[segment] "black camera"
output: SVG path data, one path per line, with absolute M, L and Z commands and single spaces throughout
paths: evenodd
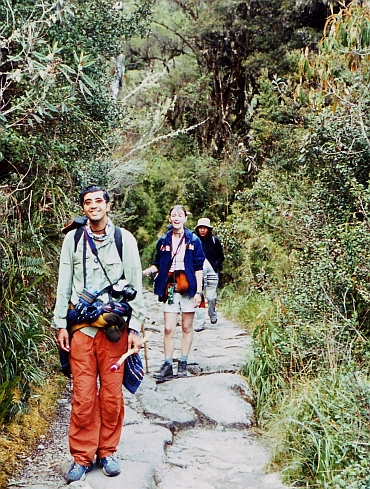
M 131 301 L 135 299 L 137 292 L 135 288 L 125 280 L 121 279 L 113 286 L 112 295 L 112 297 L 118 299 L 119 297 L 121 301 Z

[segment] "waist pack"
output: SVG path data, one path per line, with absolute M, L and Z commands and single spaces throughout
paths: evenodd
M 175 291 L 181 294 L 182 295 L 187 294 L 189 291 L 189 283 L 186 274 L 184 270 L 176 270 L 173 272 L 169 272 L 168 277 L 168 281 L 169 285 L 174 284 L 175 288 Z
M 189 285 L 187 277 L 185 271 L 181 270 L 176 271 L 168 273 L 168 278 L 165 290 L 163 295 L 158 298 L 159 301 L 165 303 L 168 299 L 168 291 L 171 286 L 174 286 L 174 291 L 179 293 L 182 295 L 189 293 Z
M 74 308 L 69 309 L 67 316 L 67 329 L 71 338 L 75 330 L 79 328 L 74 325 L 88 323 L 98 326 L 97 322 L 100 316 L 104 319 L 101 326 L 105 331 L 109 340 L 114 342 L 119 341 L 123 328 L 127 323 L 122 319 L 119 326 L 115 320 L 109 321 L 116 313 L 115 318 L 118 320 L 117 316 L 122 317 L 126 317 L 128 322 L 130 318 L 132 309 L 128 303 L 124 302 L 111 302 L 107 304 L 97 301 L 90 303 L 91 298 L 97 299 L 90 293 L 91 297 L 87 298 L 84 292 L 80 297 L 78 302 Z M 71 370 L 69 360 L 69 352 L 59 349 L 60 364 L 62 373 L 69 378 L 71 377 Z M 115 324 L 110 324 L 112 321 Z

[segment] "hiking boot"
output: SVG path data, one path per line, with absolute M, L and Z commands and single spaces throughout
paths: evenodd
M 178 378 L 187 377 L 187 362 L 184 360 L 179 360 L 178 363 L 178 367 L 177 376 Z
M 104 474 L 109 477 L 113 477 L 119 475 L 121 471 L 121 469 L 119 461 L 112 455 L 111 456 L 103 457 L 99 460 L 99 458 L 97 461 L 99 465 L 103 470 Z
M 153 378 L 161 380 L 172 379 L 173 377 L 173 370 L 172 365 L 166 362 L 162 365 L 162 366 L 159 371 L 153 374 Z
M 86 473 L 90 472 L 93 468 L 93 464 L 88 465 L 90 466 L 85 466 L 78 464 L 74 462 L 65 477 L 66 477 L 67 484 L 71 483 L 72 482 L 81 480 L 81 481 L 85 480 L 86 476 Z
M 216 319 L 212 319 L 210 320 L 211 324 L 216 324 L 217 322 L 217 317 Z

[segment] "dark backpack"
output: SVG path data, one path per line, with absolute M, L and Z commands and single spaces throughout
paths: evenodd
M 75 244 L 74 248 L 74 252 L 76 252 L 78 243 L 81 238 L 83 232 L 83 228 L 86 224 L 87 220 L 87 216 L 81 216 L 74 219 L 61 230 L 63 234 L 67 234 L 70 230 L 76 229 L 74 240 Z M 122 234 L 120 228 L 117 226 L 115 226 L 114 237 L 116 245 L 121 261 L 122 261 Z

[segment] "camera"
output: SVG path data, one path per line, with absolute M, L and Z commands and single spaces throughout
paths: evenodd
M 112 296 L 114 298 L 120 298 L 121 301 L 131 301 L 135 299 L 137 292 L 135 288 L 124 279 L 120 279 L 117 283 L 113 285 Z

